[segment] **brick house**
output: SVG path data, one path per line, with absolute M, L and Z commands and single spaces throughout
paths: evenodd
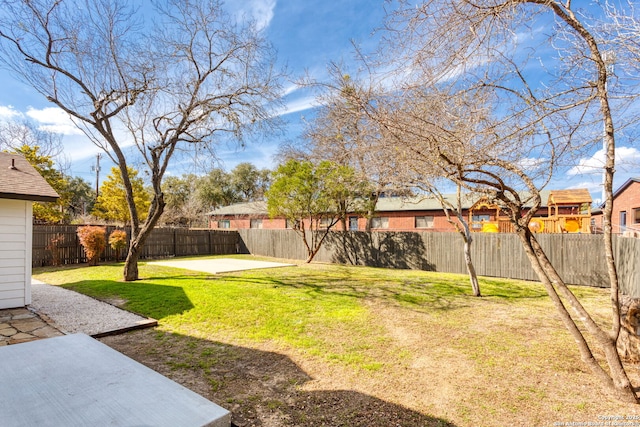
M 613 193 L 612 226 L 613 233 L 621 234 L 625 233 L 630 234 L 640 233 L 640 178 L 630 178 Z M 602 231 L 603 227 L 603 218 L 601 209 L 594 212 L 592 220 L 592 224 L 596 230 Z
M 437 199 L 424 197 L 416 198 L 381 197 L 376 206 L 375 214 L 371 221 L 371 229 L 375 231 L 422 231 L 445 232 L 455 231 L 455 226 L 448 222 L 440 203 Z M 249 228 L 276 229 L 291 228 L 284 218 L 269 218 L 264 201 L 233 204 L 209 212 L 209 229 L 245 229 Z M 500 226 L 495 231 L 510 232 L 508 221 L 497 208 L 479 202 L 476 198 L 462 198 L 463 214 L 471 225 L 473 231 L 483 231 L 483 225 L 493 223 Z M 561 204 L 558 209 L 558 198 L 568 192 L 590 204 L 591 198 L 587 190 L 556 190 L 541 192 L 543 204 L 536 217 L 545 217 L 546 232 L 563 232 L 554 226 L 554 218 L 576 209 L 572 200 L 570 206 Z M 347 230 L 365 230 L 367 220 L 362 214 L 347 214 Z M 455 204 L 455 194 L 444 195 L 448 201 Z M 587 229 L 580 230 L 586 233 L 590 222 L 587 218 Z M 334 229 L 342 230 L 339 223 Z
M 437 200 L 424 198 L 407 199 L 392 197 L 384 197 L 379 199 L 376 208 L 376 213 L 372 220 L 371 230 L 404 231 L 455 231 L 454 227 L 448 222 L 440 204 Z M 219 208 L 208 213 L 209 219 L 209 228 L 216 229 L 243 229 L 250 228 L 273 229 L 283 229 L 291 227 L 284 218 L 269 218 L 266 207 L 266 201 L 241 203 Z M 363 215 L 352 214 L 347 217 L 347 230 L 366 230 L 366 219 Z M 463 207 L 467 210 L 472 203 L 467 202 Z M 341 230 L 341 226 L 337 225 L 334 229 Z

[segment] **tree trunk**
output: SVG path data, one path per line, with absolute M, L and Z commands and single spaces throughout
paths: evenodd
M 634 363 L 640 362 L 640 337 L 638 333 L 640 330 L 640 299 L 636 299 L 623 294 L 620 298 L 621 330 L 618 342 L 618 347 L 619 353 L 622 359 L 627 362 Z
M 471 254 L 472 250 L 473 237 L 467 221 L 462 214 L 462 204 L 461 200 L 462 190 L 461 185 L 457 183 L 456 200 L 456 206 L 451 206 L 438 191 L 431 190 L 431 193 L 438 198 L 445 214 L 448 222 L 453 225 L 464 241 L 464 257 L 467 270 L 472 288 L 473 295 L 477 297 L 482 297 L 476 271 L 473 263 Z M 458 220 L 457 222 L 451 218 L 450 209 L 454 211 Z
M 308 252 L 308 257 L 305 263 L 310 263 L 317 254 L 322 246 L 323 243 L 330 231 L 330 227 L 325 230 L 319 239 L 317 235 L 319 231 L 310 230 L 313 236 L 312 241 L 312 246 L 307 246 Z
M 152 202 L 147 219 L 142 226 L 140 230 L 136 230 L 132 227 L 130 244 L 124 266 L 123 273 L 123 278 L 126 282 L 139 280 L 139 276 L 138 261 L 147 238 L 155 227 L 164 210 L 165 204 L 161 192 Z
M 622 401 L 629 403 L 638 403 L 637 397 L 620 359 L 616 346 L 616 341 L 598 326 L 580 304 L 577 299 L 564 283 L 529 229 L 525 226 L 515 230 L 520 238 L 526 254 L 529 259 L 534 270 L 547 291 L 563 322 L 578 345 L 582 359 L 601 381 L 606 391 Z M 587 330 L 597 341 L 604 352 L 609 368 L 609 373 L 603 369 L 595 358 L 587 342 L 559 296 L 556 286 L 574 310 L 580 317 Z
M 464 238 L 464 254 L 466 266 L 472 287 L 473 295 L 477 297 L 482 297 L 477 276 L 474 265 L 472 261 L 471 252 L 471 248 L 472 240 L 469 238 Z
M 296 233 L 300 234 L 307 252 L 307 258 L 306 263 L 310 263 L 313 258 L 314 254 L 312 252 L 311 245 L 307 239 L 306 231 L 304 227 L 303 222 L 301 222 L 300 228 L 296 229 Z
M 135 248 L 130 246 L 125 262 L 124 266 L 123 275 L 124 280 L 128 282 L 131 281 L 135 281 L 139 279 L 138 261 L 140 252 L 139 248 Z

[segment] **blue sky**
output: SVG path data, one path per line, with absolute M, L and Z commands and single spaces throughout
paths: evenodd
M 243 14 L 253 17 L 264 30 L 266 36 L 276 48 L 280 65 L 287 66 L 293 78 L 301 76 L 306 72 L 316 79 L 323 80 L 327 75 L 327 64 L 332 61 L 348 64 L 353 60 L 352 39 L 367 51 L 376 47 L 376 37 L 371 33 L 382 25 L 385 14 L 383 0 L 347 0 L 340 2 L 321 0 L 235 0 L 226 3 L 232 13 Z M 7 72 L 0 70 L 0 77 L 3 89 L 0 93 L 0 119 L 27 117 L 46 128 L 64 134 L 65 154 L 70 162 L 70 175 L 82 177 L 95 186 L 95 173 L 91 171 L 98 148 L 92 145 L 71 123 L 65 115 L 50 104 L 38 93 L 12 78 Z M 297 88 L 291 83 L 286 85 L 287 93 L 285 100 L 286 110 L 282 112 L 282 118 L 287 122 L 285 136 L 266 140 L 260 143 L 249 142 L 243 150 L 232 144 L 222 144 L 218 151 L 222 167 L 229 170 L 241 162 L 248 161 L 260 168 L 271 168 L 275 166 L 273 156 L 282 140 L 295 140 L 302 130 L 301 117 L 312 115 L 313 95 L 308 91 Z M 590 156 L 582 158 L 577 166 L 569 168 L 552 183 L 550 188 L 589 188 L 594 199 L 599 199 L 601 179 L 600 170 L 602 152 L 593 152 Z M 640 151 L 624 143 L 619 147 L 619 160 L 614 187 L 619 186 L 632 176 L 639 176 Z M 194 172 L 193 162 L 185 159 L 175 163 L 169 173 L 179 175 L 184 172 Z M 106 175 L 110 165 L 103 160 L 102 180 Z
M 327 66 L 330 61 L 350 60 L 353 54 L 351 40 L 368 45 L 373 45 L 370 36 L 374 28 L 382 24 L 384 15 L 383 2 L 373 2 L 365 0 L 351 0 L 343 2 L 284 0 L 238 0 L 226 2 L 230 12 L 251 17 L 264 29 L 266 35 L 277 51 L 279 65 L 287 68 L 293 80 L 308 73 L 315 78 L 321 79 L 327 74 Z M 62 134 L 66 154 L 71 166 L 68 174 L 81 177 L 95 185 L 95 173 L 91 169 L 100 150 L 89 142 L 64 114 L 31 88 L 14 79 L 7 71 L 0 69 L 0 79 L 3 89 L 0 93 L 0 120 L 28 118 L 45 128 Z M 239 148 L 233 142 L 221 144 L 217 151 L 221 161 L 220 166 L 230 171 L 237 163 L 248 161 L 260 168 L 271 168 L 275 166 L 273 158 L 281 139 L 295 139 L 302 129 L 301 117 L 310 114 L 313 104 L 313 95 L 307 90 L 299 89 L 292 83 L 285 83 L 286 92 L 285 107 L 282 116 L 286 123 L 286 135 L 257 143 L 248 142 L 245 148 Z M 187 159 L 177 160 L 169 173 L 179 175 L 184 172 L 195 172 L 193 162 Z M 103 155 L 101 180 L 105 177 L 111 166 Z

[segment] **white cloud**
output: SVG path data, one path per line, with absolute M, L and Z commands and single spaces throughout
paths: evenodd
M 276 4 L 276 0 L 253 0 L 249 2 L 249 6 L 252 10 L 252 16 L 256 21 L 258 29 L 263 30 L 261 29 L 267 28 L 270 24 L 274 16 L 274 11 Z
M 283 92 L 283 96 L 286 96 L 293 93 L 297 91 L 301 88 L 301 86 L 297 84 L 290 84 L 289 86 L 285 87 Z
M 587 158 L 581 158 L 577 165 L 571 168 L 567 172 L 567 176 L 574 176 L 588 174 L 586 175 L 595 174 L 601 174 L 605 159 L 604 150 L 600 149 L 594 153 L 591 157 Z
M 274 16 L 274 11 L 276 4 L 276 0 L 251 0 L 238 5 L 231 3 L 227 4 L 232 14 L 236 15 L 238 19 L 242 20 L 246 17 L 251 19 L 255 22 L 257 30 L 263 30 L 269 26 Z
M 590 158 L 581 158 L 577 165 L 567 171 L 567 176 L 602 174 L 602 169 L 604 165 L 605 155 L 603 148 L 594 153 Z M 631 147 L 625 147 L 621 146 L 616 148 L 616 172 L 628 172 L 638 168 L 640 161 L 640 152 L 638 149 Z
M 588 189 L 592 195 L 599 194 L 602 190 L 602 184 L 598 182 L 592 181 L 581 181 L 567 186 L 566 189 Z
M 619 172 L 630 172 L 637 171 L 640 164 L 640 151 L 635 148 L 631 147 L 618 147 L 616 150 L 616 170 Z
M 12 120 L 14 119 L 22 116 L 22 113 L 16 111 L 14 107 L 10 105 L 4 106 L 0 105 L 0 119 L 7 119 Z
M 304 111 L 318 107 L 320 105 L 314 96 L 305 97 L 290 101 L 285 103 L 285 107 L 278 113 L 279 116 L 283 116 L 289 114 Z
M 81 135 L 82 133 L 74 124 L 68 115 L 61 109 L 54 107 L 49 107 L 41 109 L 29 108 L 25 114 L 39 124 L 39 129 L 50 132 L 66 135 Z
M 527 171 L 533 171 L 538 169 L 548 163 L 548 158 L 540 157 L 535 158 L 525 158 L 518 160 L 517 164 L 522 170 Z

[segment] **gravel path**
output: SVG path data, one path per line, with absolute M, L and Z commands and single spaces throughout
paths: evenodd
M 84 333 L 88 335 L 100 335 L 114 333 L 118 331 L 143 327 L 156 322 L 154 321 L 118 308 L 112 305 L 73 291 L 56 286 L 49 285 L 32 278 L 32 300 L 31 307 L 36 311 L 49 317 L 59 329 L 66 333 Z

